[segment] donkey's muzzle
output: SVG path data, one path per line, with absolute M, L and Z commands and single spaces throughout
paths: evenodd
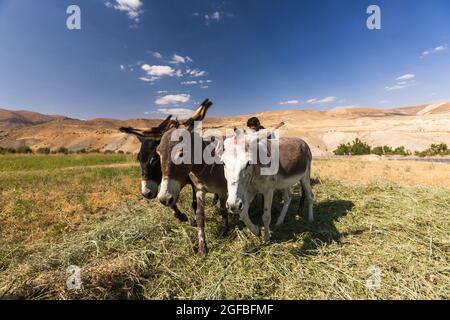
M 151 200 L 155 198 L 156 198 L 157 194 L 156 190 L 155 192 L 153 192 L 149 191 L 151 192 L 142 193 L 142 196 L 149 200 Z
M 173 196 L 169 195 L 165 195 L 161 196 L 158 196 L 158 199 L 162 204 L 166 206 L 171 207 L 175 204 L 175 198 Z
M 149 180 L 144 180 L 144 178 L 141 182 L 141 193 L 145 198 L 150 199 L 154 199 L 157 195 L 158 189 L 158 185 L 155 181 Z
M 238 212 L 242 211 L 243 207 L 244 206 L 242 201 L 241 200 L 237 200 L 237 201 L 229 203 L 227 200 L 226 205 L 227 209 L 228 209 L 233 212 Z

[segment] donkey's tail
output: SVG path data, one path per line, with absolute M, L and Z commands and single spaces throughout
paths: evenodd
M 302 183 L 300 183 L 301 189 L 301 198 L 299 203 L 298 212 L 301 213 L 303 208 L 304 208 L 306 196 L 305 195 L 305 189 Z

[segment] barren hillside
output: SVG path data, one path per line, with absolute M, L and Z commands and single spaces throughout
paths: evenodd
M 327 111 L 299 110 L 272 111 L 255 114 L 266 127 L 271 127 L 283 120 L 286 124 L 282 129 L 282 134 L 302 137 L 309 143 L 315 156 L 331 154 L 338 144 L 348 142 L 358 137 L 372 145 L 404 146 L 411 151 L 426 149 L 432 143 L 446 143 L 450 145 L 450 103 L 436 103 L 432 104 L 392 109 L 360 108 L 338 108 Z M 146 128 L 156 125 L 160 120 L 137 119 L 124 121 L 111 119 L 97 119 L 85 121 L 66 118 L 59 116 L 47 116 L 31 113 L 33 117 L 26 117 L 27 113 L 0 110 L 0 146 L 12 146 L 27 145 L 34 149 L 41 147 L 49 147 L 53 149 L 64 146 L 72 150 L 83 148 L 130 152 L 138 151 L 138 140 L 117 131 L 120 126 L 132 126 Z M 204 127 L 222 130 L 236 126 L 243 126 L 250 115 L 207 118 Z

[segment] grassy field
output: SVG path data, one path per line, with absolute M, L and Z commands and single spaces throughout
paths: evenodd
M 109 165 L 121 163 L 132 163 L 137 157 L 132 155 L 118 154 L 111 155 L 105 154 L 72 154 L 70 155 L 0 155 L 0 172 L 5 171 L 18 171 L 41 170 L 59 169 L 83 166 L 102 165 Z
M 230 235 L 221 236 L 219 210 L 208 205 L 206 229 L 210 252 L 205 258 L 196 254 L 196 228 L 187 223 L 179 223 L 167 208 L 154 201 L 143 200 L 139 193 L 140 172 L 133 156 L 117 155 L 89 155 L 61 156 L 0 156 L 0 298 L 69 299 L 179 299 L 183 298 L 212 299 L 270 298 L 279 299 L 450 299 L 450 188 L 445 175 L 450 173 L 450 165 L 406 162 L 347 160 L 338 159 L 313 161 L 316 223 L 309 223 L 297 212 L 299 197 L 297 188 L 285 225 L 273 231 L 272 241 L 266 245 L 254 236 L 234 216 Z M 65 271 L 70 264 L 81 268 L 82 290 L 69 290 L 66 285 L 69 274 Z M 191 216 L 189 189 L 183 191 L 180 208 Z M 371 281 L 373 267 L 380 272 L 380 285 L 369 289 L 366 284 Z M 272 214 L 277 217 L 282 203 L 277 195 Z M 260 221 L 260 207 L 253 207 L 253 220 Z

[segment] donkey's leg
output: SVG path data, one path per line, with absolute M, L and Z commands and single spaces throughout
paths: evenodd
M 284 223 L 285 217 L 292 199 L 290 192 L 288 188 L 284 189 L 283 190 L 283 207 L 281 211 L 280 215 L 276 223 L 276 226 L 279 226 Z
M 305 205 L 305 190 L 301 183 L 301 180 L 300 182 L 300 186 L 301 198 L 299 203 L 298 212 L 299 214 L 302 213 Z
M 228 231 L 229 226 L 228 223 L 228 211 L 226 208 L 226 203 L 227 197 L 223 197 L 221 198 L 220 199 L 220 210 L 219 208 L 222 217 L 223 223 L 223 234 L 226 235 Z M 218 197 L 217 193 L 215 196 L 217 196 Z
M 184 222 L 188 221 L 188 217 L 178 209 L 177 205 L 175 204 L 172 208 L 174 215 L 179 221 Z
M 273 190 L 271 190 L 264 193 L 264 210 L 262 220 L 263 218 L 264 228 L 264 242 L 268 242 L 270 239 L 270 229 L 271 215 L 271 211 L 273 196 Z
M 257 236 L 259 236 L 260 232 L 260 231 L 259 227 L 252 222 L 249 216 L 249 207 L 255 196 L 255 194 L 249 194 L 246 202 L 240 214 L 240 220 L 244 222 L 246 226 L 250 229 L 251 232 Z
M 205 225 L 204 205 L 205 201 L 205 192 L 202 190 L 197 190 L 196 194 L 197 204 L 196 216 L 196 220 L 198 231 L 198 253 L 202 255 L 205 255 L 207 251 L 207 248 L 205 236 L 205 229 L 204 231 Z
M 315 221 L 314 220 L 313 211 L 313 206 L 314 194 L 313 194 L 311 185 L 309 172 L 307 172 L 307 173 L 301 180 L 302 187 L 304 191 L 308 206 L 308 220 L 311 222 Z
M 194 214 L 193 221 L 192 219 L 190 224 L 193 226 L 196 226 L 196 221 L 197 203 L 197 192 L 195 187 L 193 183 L 191 181 L 190 186 L 191 184 L 192 196 L 192 200 L 191 204 Z
M 213 207 L 217 205 L 217 204 L 220 199 L 218 194 L 214 194 L 213 201 L 212 200 L 212 205 Z

